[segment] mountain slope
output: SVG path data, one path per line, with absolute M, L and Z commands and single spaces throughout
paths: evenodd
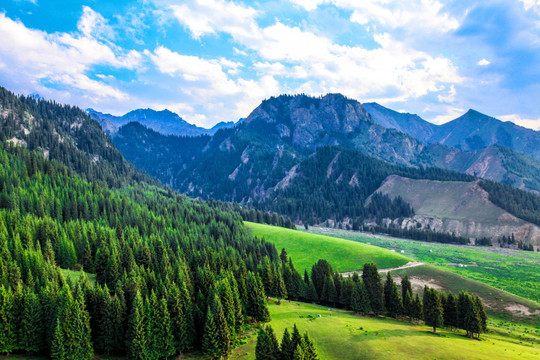
M 234 122 L 220 122 L 210 129 L 203 128 L 189 123 L 184 120 L 178 115 L 168 110 L 157 111 L 150 109 L 137 109 L 129 112 L 122 116 L 115 116 L 108 114 L 101 113 L 93 109 L 87 109 L 86 111 L 90 117 L 99 122 L 100 124 L 107 133 L 114 136 L 118 132 L 118 128 L 131 122 L 138 122 L 153 130 L 165 135 L 190 136 L 197 136 L 207 134 L 213 134 L 220 129 L 234 126 Z
M 363 103 L 363 105 L 375 122 L 386 128 L 392 128 L 410 135 L 419 140 L 425 143 L 428 143 L 430 138 L 433 137 L 437 129 L 437 125 L 431 123 L 421 118 L 417 114 L 402 113 L 395 111 L 375 103 Z
M 111 186 L 118 186 L 135 181 L 143 180 L 150 183 L 155 182 L 126 161 L 120 152 L 116 148 L 109 137 L 105 134 L 98 123 L 91 119 L 79 108 L 59 104 L 53 101 L 37 100 L 32 97 L 17 96 L 4 88 L 0 87 L 0 140 L 27 147 L 30 150 L 40 151 L 46 158 L 53 159 L 68 166 L 88 180 L 99 180 L 104 181 Z
M 471 109 L 463 115 L 456 119 L 441 125 L 435 125 L 413 114 L 400 113 L 384 107 L 376 103 L 363 104 L 366 109 L 377 123 L 385 127 L 397 129 L 414 137 L 427 144 L 437 143 L 467 151 L 471 151 L 483 149 L 492 145 L 500 145 L 516 151 L 540 161 L 540 132 L 519 126 L 511 122 L 504 122 Z
M 411 205 L 415 212 L 415 216 L 394 221 L 395 224 L 404 228 L 423 229 L 430 229 L 438 232 L 453 233 L 458 236 L 477 238 L 484 237 L 498 239 L 509 234 L 514 234 L 517 239 L 533 244 L 540 244 L 540 228 L 514 216 L 492 203 L 489 199 L 489 194 L 476 182 L 435 181 L 431 180 L 418 180 L 392 175 L 387 178 L 376 192 L 384 194 L 392 198 L 399 197 Z

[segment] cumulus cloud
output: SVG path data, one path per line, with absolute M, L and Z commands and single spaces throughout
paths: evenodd
M 203 111 L 202 115 L 197 107 L 193 107 L 190 112 L 185 108 L 179 113 L 185 118 L 204 126 L 212 126 L 216 121 L 233 120 L 247 116 L 251 110 L 258 105 L 261 99 L 280 93 L 280 87 L 277 81 L 270 75 L 265 75 L 258 79 L 231 78 L 230 70 L 239 68 L 243 65 L 226 59 L 205 59 L 200 57 L 180 54 L 162 46 L 157 48 L 153 52 L 145 51 L 145 55 L 149 57 L 160 72 L 182 81 L 177 87 L 184 95 L 184 104 L 188 103 L 199 104 Z M 169 106 L 174 109 L 179 107 L 180 103 L 174 103 Z M 201 116 L 208 113 L 212 117 Z
M 518 125 L 529 128 L 535 130 L 540 130 L 540 118 L 535 118 L 537 119 L 531 118 L 523 117 L 517 114 L 512 114 L 508 115 L 503 115 L 497 116 L 497 118 L 503 121 L 510 121 Z
M 219 0 L 199 0 L 184 4 L 171 6 L 178 21 L 188 29 L 195 38 L 220 32 L 228 34 L 239 44 L 245 48 L 256 52 L 262 60 L 254 62 L 253 67 L 260 73 L 267 71 L 272 75 L 295 79 L 301 82 L 293 92 L 307 90 L 311 93 L 342 92 L 349 96 L 358 98 L 387 96 L 393 99 L 405 100 L 411 97 L 419 97 L 431 92 L 438 92 L 444 88 L 443 83 L 456 83 L 462 80 L 455 67 L 449 59 L 442 57 L 435 57 L 399 42 L 387 33 L 374 35 L 374 40 L 379 46 L 374 49 L 367 49 L 360 46 L 340 45 L 325 37 L 302 29 L 298 26 L 287 25 L 277 20 L 274 24 L 261 28 L 256 21 L 257 11 L 252 8 L 241 6 L 229 1 Z M 372 12 L 376 13 L 380 22 L 385 22 L 394 16 L 392 12 L 388 14 L 376 12 L 383 4 L 376 1 L 370 3 Z M 418 9 L 413 8 L 408 12 L 401 12 L 397 23 L 401 25 L 418 20 L 411 15 Z M 429 15 L 438 15 L 441 9 L 439 2 L 427 1 Z M 361 11 L 356 2 L 334 1 L 337 5 Z M 447 28 L 455 27 L 454 21 L 449 21 L 446 15 L 440 14 L 444 18 Z M 295 2 L 306 7 L 307 2 Z M 313 5 L 308 5 L 306 9 L 311 9 Z
M 117 100 L 123 100 L 128 98 L 128 94 L 102 81 L 93 79 L 87 74 L 94 65 L 101 65 L 122 68 L 133 69 L 140 63 L 140 54 L 134 51 L 121 51 L 98 40 L 95 36 L 109 35 L 104 19 L 89 8 L 85 8 L 79 24 L 80 34 L 60 33 L 51 34 L 41 31 L 27 28 L 23 23 L 10 19 L 0 12 L 0 57 L 10 71 L 2 73 L 2 79 L 15 88 L 24 91 L 41 91 L 45 94 L 58 86 L 65 90 L 70 89 L 79 94 L 95 101 L 105 98 L 113 98 Z M 65 96 L 67 92 L 63 91 L 56 94 Z M 63 99 L 69 101 L 70 97 Z
M 477 62 L 477 65 L 482 66 L 486 66 L 490 64 L 491 62 L 484 58 Z

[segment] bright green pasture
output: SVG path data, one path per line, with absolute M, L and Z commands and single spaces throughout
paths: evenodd
M 364 243 L 368 243 L 398 252 L 403 251 L 406 256 L 422 262 L 440 266 L 447 270 L 482 282 L 495 287 L 540 303 L 540 253 L 494 247 L 481 247 L 432 243 L 395 238 L 348 231 L 313 227 L 309 232 L 322 233 Z M 459 263 L 465 266 L 460 268 Z
M 438 334 L 432 334 L 429 327 L 391 319 L 374 318 L 357 316 L 347 311 L 332 309 L 316 305 L 284 301 L 280 306 L 273 303 L 269 305 L 272 318 L 271 324 L 280 339 L 285 327 L 291 329 L 295 322 L 301 332 L 308 331 L 318 350 L 321 358 L 327 360 L 338 359 L 342 360 L 353 359 L 482 359 L 540 359 L 539 344 L 529 338 L 517 338 L 510 335 L 505 335 L 504 330 L 482 335 L 480 340 L 470 340 L 464 336 L 463 332 L 440 329 Z M 252 335 L 246 345 L 236 349 L 233 353 L 232 359 L 253 360 L 256 335 Z
M 252 235 L 264 238 L 275 245 L 279 252 L 284 247 L 292 259 L 296 268 L 303 274 L 305 268 L 309 272 L 313 264 L 320 259 L 325 259 L 329 261 L 335 271 L 342 272 L 361 270 L 365 263 L 374 262 L 380 268 L 386 268 L 397 267 L 405 264 L 411 260 L 400 254 L 377 247 L 329 236 L 319 235 L 267 225 L 245 222 Z

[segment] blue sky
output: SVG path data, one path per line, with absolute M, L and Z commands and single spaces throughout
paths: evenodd
M 208 127 L 220 121 L 234 121 L 249 114 L 263 99 L 283 93 L 304 93 L 312 95 L 339 92 L 362 102 L 376 101 L 395 110 L 415 113 L 432 122 L 442 123 L 460 115 L 470 108 L 535 129 L 540 128 L 540 0 L 490 1 L 475 2 L 434 0 L 391 1 L 387 0 L 279 0 L 272 1 L 202 0 L 167 1 L 161 0 L 81 1 L 3 0 L 0 6 L 0 85 L 18 93 L 38 93 L 46 98 L 120 115 L 136 108 L 171 109 L 189 122 Z

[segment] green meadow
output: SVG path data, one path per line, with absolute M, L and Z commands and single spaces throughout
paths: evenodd
M 427 326 L 386 318 L 361 317 L 350 312 L 311 304 L 283 301 L 281 306 L 271 302 L 269 306 L 272 318 L 271 324 L 280 341 L 283 332 L 286 327 L 291 331 L 293 324 L 297 325 L 301 333 L 308 331 L 318 350 L 321 359 L 355 360 L 360 359 L 500 359 L 540 359 L 540 352 L 538 340 L 532 340 L 540 336 L 534 328 L 518 328 L 519 332 L 529 331 L 529 335 L 524 336 L 517 333 L 515 329 L 496 324 L 490 324 L 491 332 L 482 335 L 480 340 L 472 340 L 465 337 L 463 332 L 439 329 L 437 334 L 433 334 Z M 246 344 L 234 350 L 230 359 L 253 360 L 255 356 L 256 330 L 249 337 Z
M 540 300 L 540 253 L 492 247 L 482 247 L 432 243 L 374 235 L 342 230 L 312 227 L 309 231 L 313 233 L 322 233 L 362 243 L 368 243 L 398 252 L 404 251 L 406 256 L 415 260 L 435 265 L 446 270 L 484 283 L 539 303 Z
M 274 244 L 279 251 L 284 248 L 292 259 L 296 268 L 303 274 L 305 268 L 309 273 L 312 265 L 320 259 L 325 259 L 331 263 L 335 271 L 342 272 L 361 270 L 365 262 L 375 262 L 379 268 L 386 268 L 397 267 L 405 264 L 411 260 L 403 255 L 383 249 L 379 247 L 328 236 L 314 234 L 267 225 L 245 222 L 252 235 L 265 239 Z

